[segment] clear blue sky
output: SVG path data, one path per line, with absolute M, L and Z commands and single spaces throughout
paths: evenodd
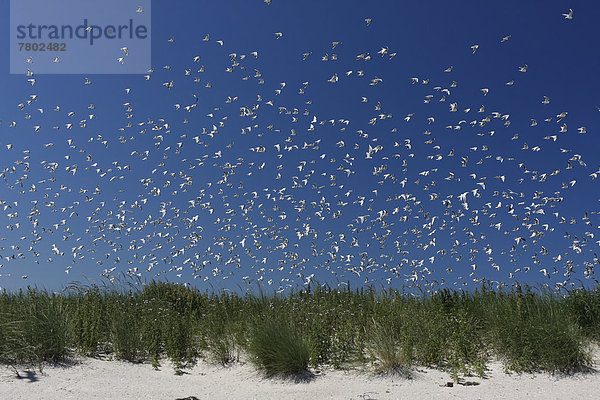
M 592 177 L 600 168 L 599 106 L 600 60 L 596 47 L 600 6 L 592 1 L 503 2 L 295 1 L 156 1 L 152 1 L 152 74 L 144 75 L 34 75 L 34 86 L 25 75 L 10 75 L 8 59 L 1 65 L 0 126 L 0 210 L 0 287 L 11 289 L 32 285 L 54 289 L 84 277 L 98 281 L 105 270 L 191 284 L 201 287 L 236 290 L 259 283 L 272 291 L 313 280 L 400 287 L 413 281 L 425 287 L 434 281 L 450 288 L 472 287 L 485 279 L 498 283 L 561 284 L 593 284 L 598 257 L 600 180 Z M 9 27 L 7 1 L 1 3 L 5 27 Z M 4 29 L 3 52 L 8 55 L 8 28 Z M 573 8 L 573 19 L 562 16 Z

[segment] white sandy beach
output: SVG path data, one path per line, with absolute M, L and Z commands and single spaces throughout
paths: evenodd
M 179 376 L 175 375 L 169 363 L 165 361 L 159 371 L 154 370 L 150 364 L 137 364 L 88 358 L 82 358 L 75 365 L 67 367 L 44 367 L 42 373 L 23 370 L 17 378 L 13 371 L 3 367 L 0 371 L 0 399 L 104 399 L 167 399 L 172 400 L 194 396 L 199 399 L 353 399 L 357 400 L 378 399 L 556 399 L 597 399 L 600 392 L 600 373 L 578 374 L 570 377 L 554 376 L 545 373 L 506 375 L 499 363 L 491 363 L 486 379 L 471 377 L 449 388 L 444 385 L 452 380 L 448 373 L 426 368 L 415 371 L 412 379 L 375 376 L 371 373 L 358 371 L 316 370 L 313 380 L 298 383 L 277 379 L 265 379 L 249 364 L 239 363 L 229 367 L 213 366 L 201 361 L 194 368 Z M 464 382 L 476 382 L 465 386 Z

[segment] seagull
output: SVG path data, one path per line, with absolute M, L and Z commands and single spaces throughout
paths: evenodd
M 571 9 L 569 9 L 569 12 L 565 14 L 563 14 L 561 15 L 565 17 L 565 19 L 570 20 L 574 19 L 573 18 L 573 10 Z

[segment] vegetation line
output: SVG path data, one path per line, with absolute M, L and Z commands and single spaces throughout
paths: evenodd
M 415 366 L 430 366 L 449 371 L 457 381 L 461 375 L 483 375 L 491 358 L 501 359 L 506 370 L 517 372 L 538 370 L 569 373 L 591 366 L 590 348 L 600 337 L 600 289 L 582 289 L 563 294 L 518 287 L 511 290 L 492 290 L 485 287 L 469 293 L 442 291 L 433 295 L 417 297 L 406 295 L 399 291 L 332 289 L 319 286 L 304 288 L 285 295 L 238 295 L 234 293 L 207 293 L 175 284 L 153 281 L 137 289 L 131 286 L 125 290 L 107 286 L 72 287 L 59 294 L 30 288 L 16 293 L 0 293 L 0 363 L 14 367 L 22 365 L 41 366 L 46 362 L 66 362 L 76 355 L 95 356 L 107 353 L 116 359 L 151 362 L 157 369 L 163 356 L 173 361 L 176 374 L 201 359 L 225 365 L 238 361 L 242 353 L 268 376 L 299 376 L 310 368 L 328 365 L 338 369 L 361 365 L 378 373 L 408 375 Z

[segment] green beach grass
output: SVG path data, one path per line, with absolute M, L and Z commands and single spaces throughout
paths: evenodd
M 0 293 L 0 363 L 10 366 L 40 366 L 47 362 L 66 362 L 76 355 L 89 356 L 109 355 L 116 359 L 152 363 L 157 369 L 165 356 L 173 362 L 177 374 L 200 360 L 225 365 L 238 361 L 241 353 L 267 376 L 291 377 L 325 365 L 335 368 L 366 367 L 377 373 L 410 376 L 410 371 L 418 366 L 430 366 L 449 372 L 455 380 L 467 375 L 485 375 L 487 362 L 499 359 L 507 372 L 547 371 L 553 373 L 572 373 L 591 367 L 591 349 L 600 337 L 600 289 L 582 289 L 563 294 L 518 287 L 511 290 L 492 290 L 486 287 L 469 293 L 444 290 L 433 295 L 421 296 L 407 295 L 395 290 L 382 291 L 373 289 L 341 290 L 315 286 L 281 295 L 240 295 L 232 293 L 206 293 L 179 285 L 154 281 L 137 287 L 73 286 L 58 294 L 30 288 L 16 293 Z

